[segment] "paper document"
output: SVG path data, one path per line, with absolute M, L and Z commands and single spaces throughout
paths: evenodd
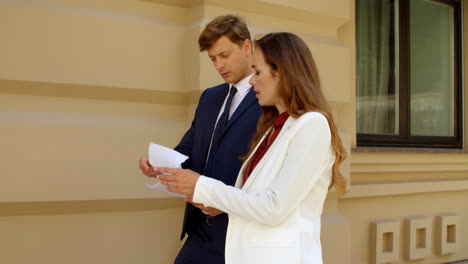
M 149 163 L 154 167 L 164 167 L 177 168 L 181 168 L 181 164 L 188 159 L 188 157 L 174 150 L 154 143 L 150 143 L 148 150 Z M 155 189 L 175 196 L 181 197 L 185 197 L 187 196 L 167 191 L 166 186 L 162 185 L 159 181 L 154 184 L 144 183 L 149 188 Z

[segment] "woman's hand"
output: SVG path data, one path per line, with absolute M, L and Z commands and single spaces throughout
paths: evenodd
M 157 176 L 161 183 L 166 186 L 167 190 L 173 192 L 186 195 L 188 196 L 192 196 L 194 192 L 195 186 L 197 181 L 200 176 L 201 175 L 191 170 L 186 169 L 170 168 L 159 167 L 154 169 L 155 172 L 166 173 L 168 174 L 161 174 Z

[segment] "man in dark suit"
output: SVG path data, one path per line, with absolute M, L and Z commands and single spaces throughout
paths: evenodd
M 241 18 L 229 15 L 214 18 L 199 35 L 199 43 L 200 51 L 206 51 L 216 69 L 226 83 L 205 90 L 201 96 L 191 126 L 175 149 L 190 158 L 182 165 L 205 176 L 220 180 L 229 185 L 234 185 L 241 165 L 240 158 L 246 154 L 251 136 L 255 133 L 257 121 L 262 112 L 249 81 L 253 74 L 252 65 L 252 44 L 249 31 L 245 23 Z M 186 198 L 186 206 L 181 239 L 189 235 L 175 261 L 176 264 L 200 263 L 207 264 L 224 264 L 224 250 L 228 218 L 226 214 L 216 209 L 193 203 L 190 198 Z M 148 163 L 148 157 L 143 157 L 140 161 L 140 168 L 145 175 L 152 177 L 159 173 Z

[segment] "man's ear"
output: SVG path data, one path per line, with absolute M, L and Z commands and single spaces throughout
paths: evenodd
M 252 44 L 251 40 L 247 39 L 245 39 L 242 46 L 243 50 L 243 52 L 247 55 L 251 56 L 252 54 Z

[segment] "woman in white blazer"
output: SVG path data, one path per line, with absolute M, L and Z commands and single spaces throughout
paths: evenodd
M 346 155 L 332 117 L 331 110 L 322 93 L 317 69 L 309 49 L 302 39 L 292 33 L 270 33 L 255 42 L 254 65 L 255 75 L 250 79 L 264 113 L 257 124 L 257 133 L 253 138 L 250 150 L 240 171 L 235 186 L 229 186 L 217 180 L 203 176 L 189 170 L 166 168 L 154 169 L 171 175 L 159 175 L 162 184 L 170 191 L 188 195 L 195 202 L 224 211 L 229 215 L 229 221 L 226 240 L 225 260 L 227 264 L 269 264 L 322 263 L 320 236 L 322 208 L 329 189 L 334 185 L 338 192 L 345 192 L 345 181 L 338 169 Z M 281 126 L 276 126 L 280 118 L 287 119 Z

